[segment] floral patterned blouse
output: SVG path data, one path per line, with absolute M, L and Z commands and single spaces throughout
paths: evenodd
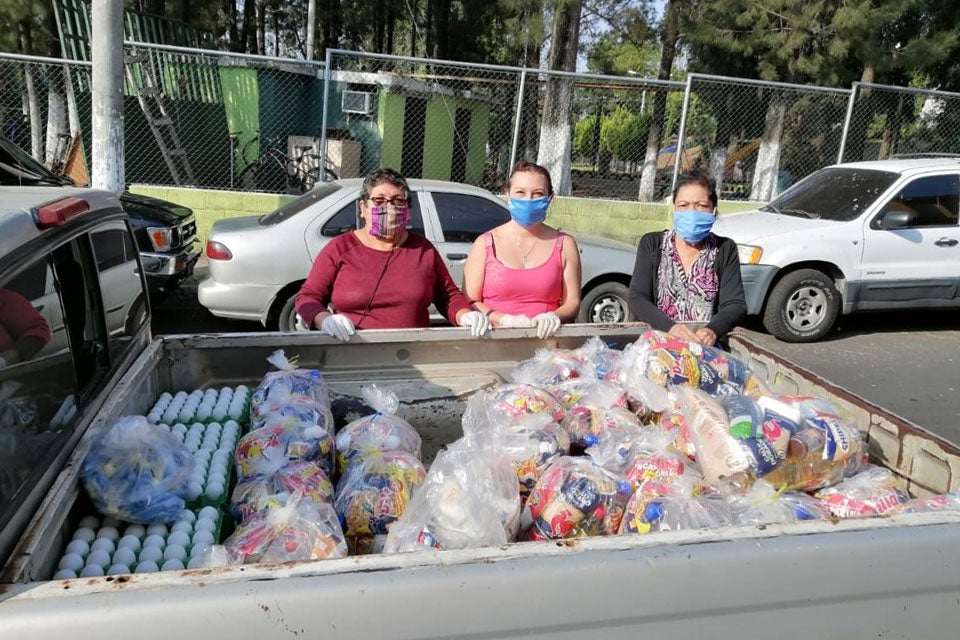
M 661 244 L 661 258 L 658 270 L 657 307 L 676 322 L 689 321 L 707 322 L 711 320 L 719 288 L 719 275 L 715 268 L 719 243 L 716 236 L 711 232 L 704 241 L 700 253 L 692 266 L 689 278 L 684 271 L 682 263 L 674 241 L 675 231 L 669 230 L 663 233 Z

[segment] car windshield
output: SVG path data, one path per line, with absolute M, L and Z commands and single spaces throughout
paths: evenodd
M 0 183 L 4 184 L 21 185 L 24 181 L 37 182 L 48 182 L 59 185 L 65 184 L 69 181 L 57 176 L 22 149 L 4 137 L 0 137 Z
M 837 221 L 848 221 L 856 218 L 893 184 L 900 174 L 892 172 L 846 167 L 833 167 L 819 170 L 798 183 L 760 210 L 794 216 Z
M 328 182 L 319 185 L 307 193 L 291 201 L 272 212 L 263 216 L 259 220 L 260 226 L 268 226 L 279 223 L 292 217 L 342 188 L 341 185 L 335 182 Z

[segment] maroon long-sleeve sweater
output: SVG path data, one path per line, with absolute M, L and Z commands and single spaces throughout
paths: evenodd
M 428 308 L 432 301 L 440 312 L 455 325 L 458 311 L 469 308 L 469 302 L 454 282 L 436 248 L 423 237 L 410 233 L 404 242 L 390 251 L 380 251 L 364 246 L 354 233 L 345 233 L 331 240 L 317 255 L 310 272 L 296 299 L 296 309 L 305 322 L 312 327 L 315 316 L 326 309 L 328 303 L 332 303 L 335 312 L 346 316 L 360 329 L 429 327 Z

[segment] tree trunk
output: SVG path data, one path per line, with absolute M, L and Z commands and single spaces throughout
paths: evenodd
M 24 67 L 25 101 L 25 112 L 28 116 L 31 146 L 31 155 L 40 161 L 44 157 L 43 140 L 43 127 L 37 83 L 33 66 L 27 63 Z M 20 43 L 22 52 L 29 55 L 33 53 L 33 41 L 30 20 L 24 20 L 19 22 Z
M 388 3 L 387 7 L 386 24 L 386 52 L 390 54 L 394 54 L 394 41 L 396 17 L 393 3 Z
M 436 50 L 435 57 L 439 59 L 446 60 L 451 59 L 451 46 L 449 34 L 449 20 L 451 8 L 451 0 L 432 0 L 434 7 L 435 15 L 433 20 L 434 36 L 434 41 Z
M 568 77 L 550 77 L 547 81 L 540 132 L 540 143 L 537 162 L 547 168 L 551 175 L 555 192 L 561 195 L 570 195 L 572 189 L 570 169 L 570 158 L 572 143 L 570 116 L 575 79 Z M 549 65 L 551 71 L 575 71 L 579 36 L 582 4 L 580 0 L 557 0 L 554 9 L 554 20 Z
M 256 18 L 257 22 L 256 37 L 256 50 L 258 55 L 266 55 L 266 44 L 265 40 L 266 32 L 266 4 L 264 0 L 256 0 Z
M 62 145 L 61 136 L 67 135 L 69 130 L 67 105 L 63 72 L 60 68 L 50 67 L 48 71 L 48 98 L 46 140 L 46 152 L 42 160 L 47 167 L 51 168 L 60 163 L 64 159 L 55 157 L 59 147 Z
M 256 0 L 244 0 L 243 15 L 240 37 L 241 44 L 239 52 L 251 53 L 255 51 L 256 43 L 256 38 L 255 34 L 256 26 Z
M 323 23 L 324 33 L 323 50 L 319 54 L 324 60 L 327 48 L 339 48 L 340 44 L 340 36 L 342 29 L 341 7 L 340 0 L 328 0 L 325 5 Z
M 238 29 L 238 18 L 236 2 L 229 0 L 223 0 L 222 7 L 222 11 L 227 17 L 228 24 L 227 29 L 229 41 L 229 49 L 234 52 L 242 52 L 243 46 Z M 184 0 L 185 4 L 192 0 Z
M 781 141 L 784 128 L 787 105 L 786 97 L 779 95 L 774 95 L 771 100 L 766 113 L 764 130 L 758 154 L 752 185 L 750 200 L 768 202 L 777 194 Z
M 904 94 L 900 93 L 897 100 L 897 105 L 893 114 L 889 115 L 882 135 L 879 153 L 879 159 L 889 159 L 891 155 L 897 153 L 897 149 L 899 142 L 899 134 L 903 123 L 904 101 Z
M 640 181 L 638 200 L 647 202 L 655 200 L 657 163 L 663 132 L 663 123 L 666 111 L 667 92 L 658 89 L 654 95 L 654 101 Z M 670 0 L 666 9 L 661 38 L 661 55 L 658 76 L 659 80 L 670 80 L 679 32 L 681 0 Z
M 410 56 L 415 57 L 417 56 L 417 39 L 418 33 L 417 26 L 419 18 L 418 13 L 418 0 L 408 0 L 411 26 L 410 29 Z

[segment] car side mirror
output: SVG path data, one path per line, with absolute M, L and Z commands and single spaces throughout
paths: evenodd
M 913 226 L 916 218 L 916 214 L 912 212 L 908 212 L 900 209 L 891 209 L 884 212 L 878 221 L 877 228 L 884 230 L 907 228 Z

